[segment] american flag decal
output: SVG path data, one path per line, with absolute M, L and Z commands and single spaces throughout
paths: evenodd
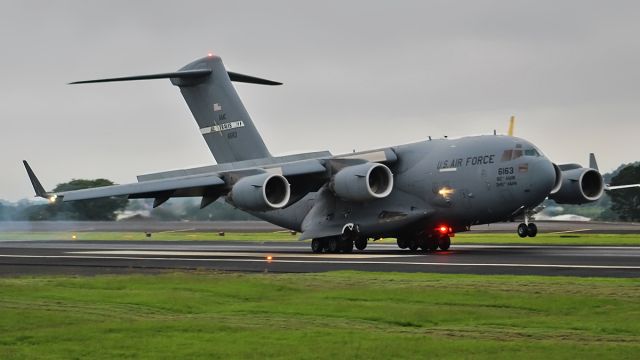
M 520 164 L 518 168 L 518 171 L 521 172 L 528 172 L 528 163 L 524 163 L 526 164 Z
M 222 110 L 222 106 L 220 104 L 216 103 L 215 104 L 214 102 L 213 107 L 214 112 L 220 111 Z

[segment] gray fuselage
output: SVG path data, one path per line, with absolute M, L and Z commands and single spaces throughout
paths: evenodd
M 554 185 L 556 177 L 553 165 L 534 145 L 523 139 L 506 136 L 487 135 L 450 139 L 429 140 L 390 148 L 397 156 L 397 161 L 387 164 L 394 174 L 394 187 L 390 195 L 382 199 L 358 203 L 345 201 L 327 193 L 331 191 L 325 186 L 318 191 L 309 194 L 288 208 L 272 211 L 255 213 L 255 215 L 268 221 L 296 231 L 306 231 L 314 227 L 326 229 L 340 229 L 347 223 L 357 224 L 363 235 L 374 238 L 384 236 L 396 237 L 404 234 L 420 232 L 444 225 L 450 226 L 455 231 L 466 231 L 470 225 L 490 223 L 509 219 L 522 209 L 535 207 L 546 198 Z

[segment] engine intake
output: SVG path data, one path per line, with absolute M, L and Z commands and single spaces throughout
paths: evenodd
M 229 195 L 229 199 L 234 205 L 243 210 L 256 211 L 262 211 L 278 209 L 282 208 L 288 204 L 290 197 L 290 185 L 286 178 L 281 175 L 264 173 L 245 177 L 235 183 Z
M 562 182 L 560 188 L 555 192 L 552 191 L 549 198 L 560 204 L 583 204 L 596 201 L 601 197 L 604 191 L 604 182 L 602 176 L 597 170 L 586 168 L 578 168 L 574 169 L 562 171 Z
M 393 188 L 393 175 L 388 167 L 382 164 L 376 163 L 366 163 L 347 167 L 339 171 L 333 178 L 330 184 L 332 191 L 341 198 L 350 201 L 363 202 L 383 198 L 389 195 Z
M 555 181 L 553 187 L 550 192 L 550 194 L 554 194 L 558 192 L 561 188 L 563 179 L 563 175 L 562 171 L 559 166 L 554 163 L 552 163 L 555 173 Z

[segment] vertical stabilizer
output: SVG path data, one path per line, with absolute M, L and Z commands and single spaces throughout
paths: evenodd
M 209 76 L 194 78 L 171 78 L 172 83 L 179 87 L 199 127 L 201 133 L 218 163 L 224 163 L 270 157 L 271 155 L 254 125 L 231 82 L 230 75 L 240 81 L 260 83 L 252 80 L 263 80 L 244 75 L 227 72 L 220 57 L 212 55 L 195 61 L 182 68 L 179 72 L 202 69 L 212 69 Z
M 267 85 L 281 85 L 281 83 L 233 72 L 227 72 L 220 57 L 212 54 L 195 61 L 175 72 L 98 79 L 73 82 L 69 84 L 79 84 L 164 79 L 170 79 L 173 84 L 179 87 L 191 111 L 210 150 L 218 163 L 225 163 L 263 158 L 267 158 L 271 156 L 234 88 L 231 81 Z

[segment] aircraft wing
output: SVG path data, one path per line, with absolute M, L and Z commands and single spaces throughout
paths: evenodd
M 133 183 L 61 192 L 46 192 L 33 171 L 27 162 L 23 161 L 28 174 L 36 192 L 37 196 L 49 199 L 51 201 L 71 201 L 111 197 L 125 196 L 129 198 L 156 198 L 155 207 L 172 197 L 197 196 L 217 198 L 224 188 L 225 182 L 215 174 L 195 175 Z
M 632 184 L 622 185 L 612 186 L 608 184 L 605 185 L 605 190 L 607 191 L 623 189 L 630 188 L 639 187 L 640 189 L 640 184 Z
M 392 162 L 398 159 L 390 148 L 368 152 L 331 156 L 327 152 L 289 157 L 279 162 L 277 158 L 271 158 L 268 163 L 241 164 L 237 163 L 218 167 L 214 166 L 210 167 L 182 170 L 139 176 L 137 183 L 133 183 L 61 192 L 46 192 L 27 161 L 23 162 L 37 196 L 54 201 L 71 201 L 123 196 L 131 199 L 144 198 L 154 198 L 154 208 L 174 197 L 202 197 L 201 207 L 208 205 L 219 197 L 228 193 L 233 185 L 240 179 L 247 176 L 266 173 L 275 174 L 285 177 L 291 185 L 291 197 L 289 205 L 294 203 L 310 192 L 316 191 L 329 180 L 331 174 L 339 169 L 364 162 Z

